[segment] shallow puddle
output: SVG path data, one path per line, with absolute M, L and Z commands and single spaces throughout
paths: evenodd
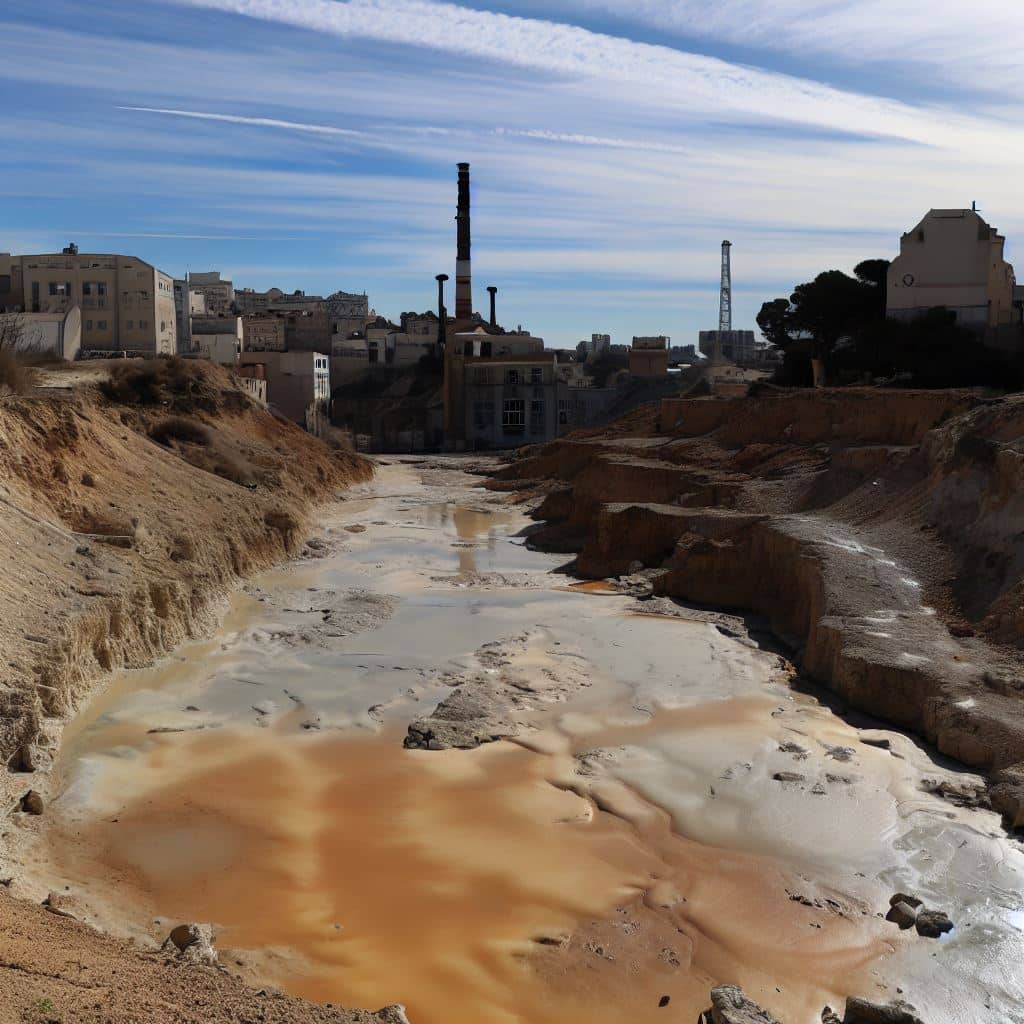
M 899 757 L 858 743 L 857 732 L 809 697 L 794 696 L 779 679 L 777 658 L 723 636 L 708 623 L 634 614 L 632 600 L 549 574 L 564 558 L 527 551 L 513 536 L 528 520 L 515 509 L 490 507 L 461 474 L 427 485 L 413 468 L 388 467 L 365 499 L 343 503 L 324 531 L 337 548 L 325 558 L 269 574 L 235 598 L 219 633 L 149 671 L 123 674 L 69 727 L 61 756 L 65 790 L 48 817 L 48 872 L 84 895 L 102 919 L 159 942 L 177 920 L 214 921 L 222 949 L 243 950 L 236 968 L 316 1000 L 374 1008 L 401 1001 L 414 1024 L 481 1024 L 693 1020 L 715 982 L 735 982 L 787 1021 L 816 1020 L 825 1001 L 840 1006 L 842 993 L 891 994 L 894 951 L 925 981 L 936 964 L 875 916 L 888 891 L 910 883 L 950 901 L 949 886 L 921 858 L 947 863 L 958 892 L 1012 891 L 1021 860 L 1000 840 L 915 788 L 926 759 L 910 741 L 896 736 Z M 459 686 L 508 666 L 551 690 L 518 739 L 466 751 L 403 751 L 404 728 Z M 982 1021 L 977 983 L 966 980 L 984 957 L 990 971 L 1010 962 L 1013 947 L 1004 928 L 986 950 L 967 943 L 946 962 L 947 979 L 928 998 L 963 1001 L 962 1021 Z M 1001 929 L 1012 899 L 978 911 L 977 924 Z M 1009 972 L 995 1003 L 1008 1006 L 1018 980 Z M 796 768 L 806 783 L 780 784 L 775 774 Z M 782 741 L 796 742 L 803 754 L 784 753 Z

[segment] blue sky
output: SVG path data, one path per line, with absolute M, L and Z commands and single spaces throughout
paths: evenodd
M 123 4 L 114 0 L 9 0 L 0 14 L 0 250 L 40 253 L 76 240 L 83 249 L 133 253 L 174 274 L 218 268 L 239 286 L 367 291 L 376 310 L 391 316 L 432 305 L 436 272 L 454 273 L 455 162 L 473 163 L 474 278 L 479 309 L 488 283 L 499 285 L 499 316 L 506 325 L 524 324 L 552 344 L 569 345 L 598 331 L 625 342 L 634 334 L 668 333 L 678 343 L 695 342 L 697 330 L 716 326 L 719 242 L 733 241 L 734 326 L 751 327 L 759 304 L 824 269 L 897 253 L 898 238 L 930 208 L 978 205 L 1007 236 L 1010 259 L 1024 227 L 1021 197 L 1024 4 L 953 0 L 507 0 L 457 5 L 424 0 L 187 0 Z

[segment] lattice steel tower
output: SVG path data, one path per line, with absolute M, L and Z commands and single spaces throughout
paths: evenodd
M 723 240 L 721 247 L 721 270 L 719 332 L 727 332 L 732 330 L 731 311 L 731 270 L 730 257 L 731 241 Z

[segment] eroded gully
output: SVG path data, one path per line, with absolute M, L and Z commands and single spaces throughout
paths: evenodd
M 790 685 L 784 659 L 699 617 L 646 615 L 640 602 L 550 573 L 564 559 L 529 551 L 516 535 L 529 521 L 448 461 L 383 464 L 376 480 L 329 513 L 308 558 L 262 577 L 236 595 L 217 634 L 149 670 L 122 674 L 68 727 L 59 766 L 63 788 L 32 858 L 39 881 L 72 888 L 97 924 L 152 944 L 180 920 L 213 921 L 228 968 L 319 1001 L 370 1007 L 401 1001 L 413 1024 L 665 1020 L 664 995 L 676 1020 L 694 1020 L 713 984 L 733 981 L 787 1023 L 809 1022 L 850 993 L 886 1002 L 901 990 L 929 1022 L 1022 1021 L 1022 854 L 989 812 L 956 808 L 921 789 L 922 779 L 960 775 L 902 734 L 850 724 Z M 518 735 L 471 750 L 404 750 L 406 727 L 459 687 L 485 686 L 495 676 L 506 682 Z M 958 927 L 940 943 L 902 932 L 879 917 L 893 891 L 911 892 L 949 913 Z

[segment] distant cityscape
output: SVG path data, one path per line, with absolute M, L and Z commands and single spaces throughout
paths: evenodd
M 676 344 L 666 335 L 632 337 L 630 344 L 614 343 L 610 333 L 594 333 L 571 350 L 553 349 L 520 325 L 510 330 L 498 321 L 498 288 L 490 284 L 487 316 L 478 312 L 473 298 L 469 164 L 458 164 L 454 316 L 447 311 L 447 274 L 437 274 L 437 309 L 402 311 L 396 321 L 375 311 L 367 294 L 339 290 L 327 296 L 240 287 L 217 271 L 172 276 L 135 255 L 82 253 L 73 242 L 59 253 L 0 256 L 0 320 L 17 326 L 19 348 L 42 350 L 62 359 L 178 357 L 207 359 L 235 370 L 253 397 L 316 434 L 335 429 L 348 432 L 359 447 L 370 450 L 479 450 L 550 440 L 567 431 L 600 424 L 645 401 L 690 387 L 724 394 L 770 376 L 783 354 L 751 329 L 732 328 L 730 242 L 722 242 L 718 327 L 700 331 L 696 343 Z M 1003 255 L 1004 238 L 973 209 L 933 210 L 901 239 L 899 256 L 888 266 L 885 316 L 904 322 L 940 306 L 989 343 L 1004 347 L 1021 344 L 1023 296 Z

